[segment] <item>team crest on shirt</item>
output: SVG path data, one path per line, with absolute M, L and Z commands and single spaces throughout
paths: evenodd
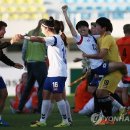
M 87 42 L 90 42 L 90 39 L 87 39 Z

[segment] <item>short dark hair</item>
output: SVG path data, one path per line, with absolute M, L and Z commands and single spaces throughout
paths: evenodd
M 79 27 L 80 28 L 82 26 L 90 27 L 89 26 L 88 22 L 85 21 L 85 20 L 83 20 L 79 21 L 76 25 L 76 27 L 77 31 Z
M 129 33 L 130 33 L 130 24 L 125 24 L 123 27 L 124 34 Z
M 0 21 L 0 29 L 3 27 L 7 27 L 7 23 L 3 22 L 5 21 Z
M 96 23 L 102 27 L 106 27 L 106 31 L 108 31 L 112 32 L 113 31 L 113 27 L 111 22 L 108 18 L 104 17 L 101 17 L 97 19 L 96 22 Z

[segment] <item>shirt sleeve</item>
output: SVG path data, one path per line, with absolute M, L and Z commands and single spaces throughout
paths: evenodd
M 47 46 L 51 45 L 52 47 L 55 43 L 55 38 L 53 37 L 44 37 L 44 39 L 46 43 Z
M 77 43 L 80 42 L 81 38 L 81 35 L 77 33 L 77 36 L 72 38 L 74 38 L 74 39 Z
M 11 43 L 9 42 L 2 42 L 4 43 L 0 42 L 0 49 L 3 49 L 11 45 Z
M 107 37 L 103 39 L 103 43 L 101 47 L 101 49 L 108 49 L 109 50 L 111 48 L 113 39 L 112 38 L 111 36 L 107 36 Z

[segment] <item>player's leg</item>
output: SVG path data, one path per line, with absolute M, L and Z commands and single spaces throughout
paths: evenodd
M 5 84 L 1 76 L 0 79 L 0 126 L 8 126 L 9 124 L 2 119 L 2 113 L 4 109 L 6 99 L 8 95 L 7 89 Z
M 112 115 L 112 102 L 110 97 L 110 93 L 114 93 L 114 92 L 119 81 L 121 80 L 122 76 L 120 72 L 114 72 L 106 76 L 100 81 L 99 86 L 96 93 L 98 100 L 99 106 L 102 111 L 104 116 L 107 117 L 111 117 Z M 101 123 L 97 121 L 97 123 L 95 124 Z
M 128 103 L 129 105 L 128 100 L 128 87 L 123 87 L 122 94 L 122 98 L 123 104 L 127 107 L 128 107 Z
M 62 118 L 62 122 L 60 124 L 53 126 L 56 127 L 62 127 L 69 126 L 70 125 L 67 118 L 67 112 L 66 103 L 64 99 L 63 98 L 63 93 L 65 89 L 64 90 L 66 78 L 64 77 L 57 77 L 55 80 L 55 82 L 53 82 L 53 92 L 54 98 L 57 104 L 60 114 Z
M 109 62 L 109 67 L 108 65 L 109 70 L 108 68 L 109 73 L 116 71 L 117 71 L 117 70 L 121 72 L 124 76 L 127 75 L 128 71 L 127 73 L 127 68 L 125 64 L 122 62 Z
M 51 102 L 51 92 L 50 85 L 51 87 L 50 78 L 47 77 L 44 84 L 43 91 L 43 98 L 41 110 L 41 117 L 39 121 L 37 121 L 30 125 L 32 127 L 45 127 L 46 125 L 46 121 L 48 117 L 48 113 Z
M 70 106 L 69 101 L 68 101 L 66 96 L 66 92 L 65 89 L 62 95 L 64 100 L 65 100 L 67 113 L 67 117 L 70 124 L 72 124 L 72 119 Z
M 89 80 L 88 81 L 89 86 L 88 87 L 88 92 L 92 93 L 92 94 L 94 98 L 94 113 L 100 113 L 100 110 L 98 100 L 96 93 L 97 87 L 98 89 L 99 81 L 101 80 L 99 76 L 98 75 L 94 75 L 92 76 L 94 77 Z
M 123 103 L 126 107 L 130 105 L 129 104 L 128 101 L 129 103 L 128 98 L 128 87 L 130 87 L 130 83 L 123 83 L 122 86 L 122 97 Z M 128 72 L 128 76 L 130 76 L 130 64 L 126 64 Z
M 94 98 L 92 98 L 88 101 L 87 105 L 86 103 L 82 110 L 81 109 L 78 113 L 82 115 L 86 115 L 89 116 L 94 113 Z
M 51 93 L 51 97 L 50 98 L 51 101 L 48 111 L 47 115 L 46 113 L 47 118 L 50 116 L 53 110 L 55 101 L 53 95 L 53 93 Z

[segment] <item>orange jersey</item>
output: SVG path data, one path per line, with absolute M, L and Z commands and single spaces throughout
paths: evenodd
M 74 112 L 79 112 L 84 106 L 92 97 L 92 95 L 88 92 L 86 87 L 88 87 L 86 79 L 85 79 L 81 81 L 81 83 L 77 86 L 75 94 L 74 101 L 75 105 Z
M 123 62 L 127 64 L 130 64 L 130 36 L 126 36 L 126 37 L 121 38 L 117 40 L 117 43 L 119 50 L 120 55 Z

